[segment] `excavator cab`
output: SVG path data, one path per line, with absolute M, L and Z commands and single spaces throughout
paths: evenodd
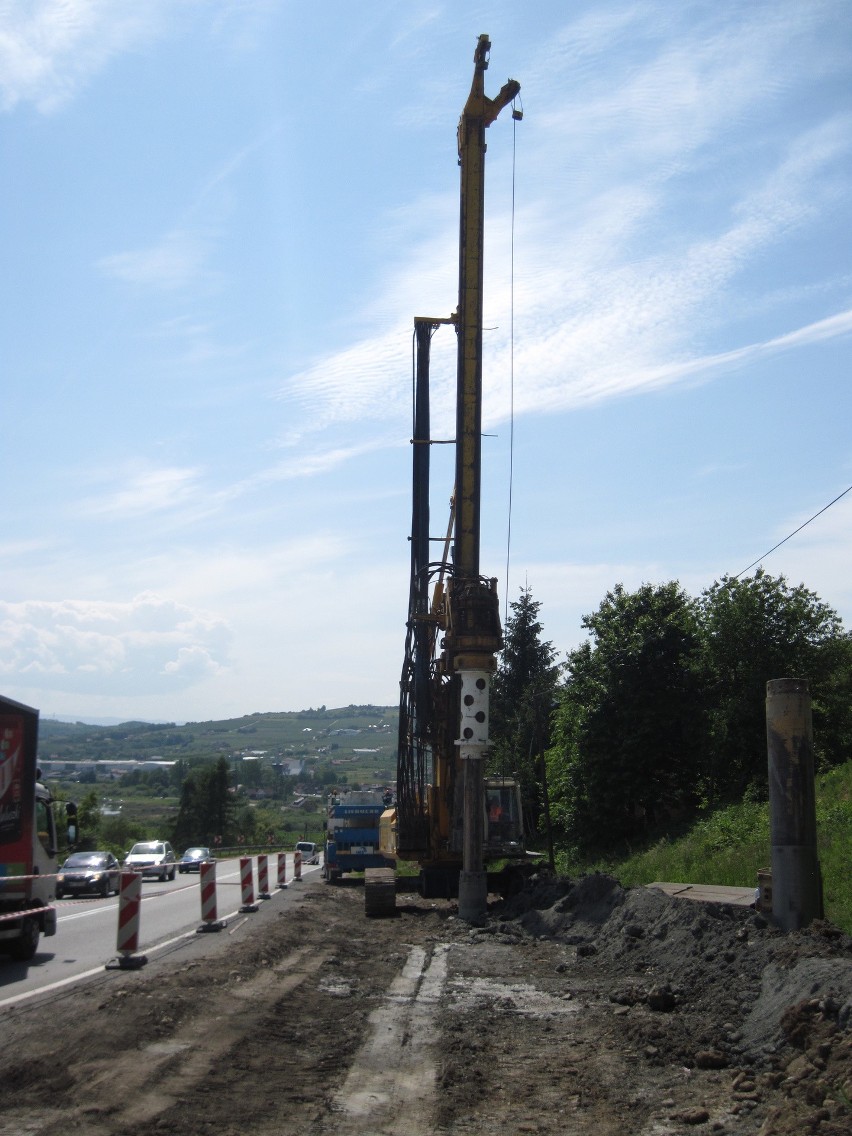
M 516 780 L 507 778 L 488 778 L 485 783 L 486 833 L 485 847 L 486 857 L 517 856 L 524 853 L 524 836 L 520 789 Z

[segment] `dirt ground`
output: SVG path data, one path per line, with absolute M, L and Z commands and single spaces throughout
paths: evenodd
M 268 919 L 205 938 L 204 950 L 181 949 L 136 972 L 114 972 L 54 999 L 28 1003 L 0 1015 L 0 1136 L 81 1133 L 97 1136 L 326 1134 L 549 1133 L 639 1136 L 710 1132 L 787 1136 L 852 1134 L 852 941 L 827 923 L 785 936 L 747 908 L 696 903 L 640 888 L 625 891 L 608 876 L 542 880 L 507 904 L 494 899 L 484 926 L 475 929 L 457 919 L 454 903 L 398 894 L 396 918 L 366 919 L 360 886 L 313 886 Z

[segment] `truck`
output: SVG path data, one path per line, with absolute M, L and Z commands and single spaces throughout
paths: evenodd
M 525 850 L 519 787 L 511 777 L 487 778 L 489 691 L 497 655 L 503 645 L 496 580 L 480 573 L 480 528 L 485 131 L 509 103 L 513 105 L 521 85 L 511 78 L 493 99 L 485 96 L 484 81 L 491 45 L 487 35 L 478 36 L 473 81 L 457 130 L 460 176 L 459 307 L 448 317 L 415 317 L 412 510 L 409 599 L 405 652 L 401 678 L 396 802 L 380 825 L 383 854 L 420 864 L 420 892 L 425 896 L 459 897 L 459 917 L 476 924 L 485 916 L 488 890 L 515 891 L 532 866 Z M 430 525 L 430 450 L 444 440 L 433 438 L 430 423 L 430 346 L 433 335 L 446 324 L 457 337 L 455 481 L 446 536 L 433 538 Z M 383 875 L 364 874 L 367 911 L 390 913 L 391 902 L 370 899 L 370 887 L 386 889 Z M 513 107 L 512 118 L 519 121 L 523 113 Z
M 0 696 L 0 949 L 19 961 L 29 961 L 37 953 L 40 935 L 52 936 L 56 933 L 57 919 L 54 907 L 58 844 L 51 794 L 42 783 L 37 765 L 38 710 Z
M 390 801 L 390 796 L 383 790 L 353 790 L 345 793 L 331 794 L 328 801 L 322 875 L 327 882 L 336 883 L 344 873 L 361 872 L 374 868 L 395 868 L 395 858 L 380 851 L 380 823 Z

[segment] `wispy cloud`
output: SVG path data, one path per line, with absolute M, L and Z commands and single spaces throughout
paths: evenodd
M 743 346 L 735 345 L 741 315 L 756 308 L 778 329 L 790 320 L 790 308 L 778 291 L 775 311 L 766 312 L 767 296 L 750 291 L 749 273 L 791 247 L 832 202 L 849 193 L 845 168 L 852 150 L 850 124 L 842 112 L 825 121 L 802 121 L 779 133 L 776 116 L 802 96 L 803 61 L 815 53 L 811 38 L 826 14 L 790 4 L 745 15 L 741 20 L 679 20 L 668 5 L 637 3 L 597 10 L 568 25 L 520 75 L 527 94 L 564 87 L 567 98 L 558 106 L 534 108 L 523 125 L 515 233 L 514 342 L 510 344 L 509 243 L 512 225 L 505 193 L 510 145 L 489 145 L 489 209 L 486 258 L 486 325 L 497 327 L 485 337 L 486 422 L 493 425 L 508 414 L 508 375 L 515 373 L 515 414 L 561 410 L 720 373 L 748 357 L 793 349 L 815 338 L 847 334 L 844 312 Z M 442 313 L 455 306 L 455 184 L 443 196 L 414 201 L 387 217 L 390 232 L 404 234 L 405 265 L 390 257 L 385 286 L 365 310 L 361 340 L 318 358 L 283 384 L 282 394 L 320 422 L 385 422 L 408 411 L 409 338 L 412 314 Z M 827 73 L 842 71 L 843 52 L 820 52 L 818 68 Z M 828 311 L 848 301 L 835 287 L 826 288 L 821 302 Z M 613 37 L 640 44 L 640 51 L 613 52 Z M 437 417 L 450 414 L 438 395 Z
M 172 510 L 179 506 L 184 506 L 197 497 L 200 474 L 200 470 L 193 468 L 165 467 L 134 472 L 126 476 L 124 484 L 117 488 L 112 488 L 100 496 L 91 496 L 80 503 L 79 510 L 83 515 L 105 519 L 131 519 L 138 516 Z
M 57 110 L 90 82 L 115 55 L 157 36 L 162 27 L 165 10 L 173 8 L 159 0 L 149 0 L 145 3 L 116 4 L 101 0 L 0 0 L 0 106 L 7 111 L 22 103 L 33 103 L 40 112 L 48 114 Z
M 197 280 L 203 267 L 207 253 L 207 243 L 198 232 L 186 230 L 176 230 L 167 234 L 156 244 L 147 248 L 119 253 L 102 258 L 98 263 L 100 268 L 105 274 L 131 284 L 170 290 L 181 289 Z

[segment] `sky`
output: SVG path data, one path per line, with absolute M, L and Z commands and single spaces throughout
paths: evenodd
M 528 586 L 559 659 L 585 639 L 582 621 L 613 587 L 678 580 L 691 596 L 746 567 L 852 485 L 849 381 L 852 316 L 852 5 L 846 0 L 540 0 L 460 4 L 446 0 L 330 0 L 321 6 L 280 0 L 0 0 L 0 161 L 2 165 L 0 337 L 0 692 L 54 717 L 202 721 L 260 712 L 397 701 L 407 613 L 411 502 L 412 318 L 449 316 L 458 305 L 458 120 L 473 78 L 473 52 L 481 32 L 492 39 L 486 94 L 518 79 L 522 122 L 507 108 L 487 130 L 485 243 L 481 572 L 497 578 L 503 611 Z M 761 562 L 767 571 L 813 590 L 852 626 L 852 492 Z M 455 334 L 444 327 L 433 339 L 433 437 L 454 436 Z M 445 532 L 452 489 L 451 446 L 433 446 L 432 533 Z

